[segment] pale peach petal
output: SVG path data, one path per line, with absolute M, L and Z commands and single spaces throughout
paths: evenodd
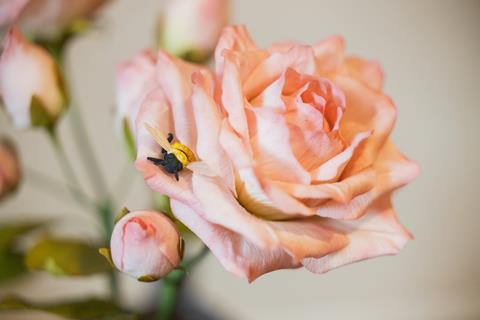
M 195 73 L 193 79 L 194 85 L 192 97 L 192 105 L 194 112 L 198 138 L 196 147 L 197 157 L 203 161 L 216 173 L 225 180 L 232 190 L 234 189 L 234 179 L 232 169 L 232 165 L 230 161 L 226 156 L 225 151 L 221 148 L 219 138 L 221 128 L 222 118 L 221 112 L 213 99 L 213 96 L 208 94 L 207 84 L 204 77 L 199 73 Z
M 311 176 L 313 181 L 324 182 L 333 181 L 338 179 L 342 173 L 343 170 L 354 154 L 355 150 L 359 147 L 360 144 L 371 136 L 373 132 L 361 132 L 356 135 L 350 145 L 344 150 L 324 163 L 320 166 L 311 172 Z
M 375 187 L 369 191 L 355 197 L 349 202 L 345 204 L 333 201 L 330 201 L 322 205 L 317 208 L 317 215 L 337 219 L 356 219 L 365 214 L 366 210 L 377 198 L 386 193 L 388 193 L 411 182 L 419 173 L 419 168 L 416 163 L 405 158 L 389 140 L 382 149 L 373 167 L 376 173 L 376 178 Z
M 341 233 L 336 231 L 332 228 L 327 227 L 323 218 L 315 217 L 288 221 L 271 221 L 267 222 L 274 230 L 282 246 L 294 259 L 294 261 L 300 261 L 306 257 L 313 257 L 318 258 L 342 249 L 348 245 L 349 241 L 346 236 Z
M 272 205 L 282 212 L 283 214 L 273 218 L 277 219 L 288 219 L 305 217 L 314 216 L 316 213 L 315 209 L 309 207 L 288 193 L 284 191 L 273 183 L 269 181 L 264 183 L 264 189 L 266 194 L 272 203 Z
M 227 154 L 229 158 L 235 166 L 237 170 L 244 168 L 248 168 L 253 166 L 253 161 L 250 148 L 246 144 L 243 140 L 233 129 L 228 122 L 229 121 L 224 120 L 221 129 L 219 139 L 220 144 Z
M 358 150 L 345 169 L 345 176 L 351 175 L 371 165 L 374 161 L 393 128 L 396 117 L 396 108 L 391 99 L 368 88 L 358 81 L 354 79 L 341 76 L 336 76 L 336 83 L 345 93 L 347 101 L 347 107 L 340 124 L 340 134 L 350 143 L 359 132 L 374 131 L 369 138 Z
M 270 108 L 256 108 L 249 111 L 254 119 L 255 126 L 254 133 L 251 137 L 251 142 L 256 165 L 261 175 L 268 178 L 276 180 L 302 183 L 306 184 L 310 183 L 310 175 L 303 167 L 297 159 L 293 151 L 292 142 L 290 136 L 289 128 L 283 115 Z
M 222 226 L 240 234 L 256 245 L 263 247 L 270 247 L 274 246 L 277 240 L 272 230 L 259 219 L 253 216 L 240 205 L 226 185 L 225 182 L 217 177 L 208 177 L 193 173 L 192 184 L 193 191 L 200 204 L 193 207 L 196 211 L 203 213 L 202 218 L 212 223 Z
M 243 25 L 234 25 L 232 26 L 228 26 L 224 28 L 219 39 L 215 52 L 215 57 L 217 76 L 220 76 L 224 71 L 224 56 L 225 50 L 236 52 L 246 53 L 250 59 L 245 59 L 251 63 L 242 64 L 241 67 L 248 66 L 253 62 L 255 66 L 256 57 L 258 49 L 257 49 L 256 45 Z M 254 66 L 250 66 L 250 68 Z
M 296 45 L 286 52 L 275 52 L 265 59 L 254 69 L 250 72 L 243 84 L 243 89 L 245 97 L 250 100 L 257 96 L 273 82 L 281 76 L 283 72 L 289 68 L 303 74 L 313 74 L 315 70 L 315 60 L 312 47 L 308 46 Z
M 345 61 L 347 70 L 350 75 L 359 80 L 372 89 L 377 91 L 381 91 L 383 84 L 383 79 L 384 77 L 382 69 L 379 63 L 375 61 L 368 60 L 358 57 L 347 57 Z
M 221 80 L 222 84 L 221 102 L 228 115 L 228 119 L 231 126 L 238 134 L 244 138 L 248 138 L 248 125 L 245 113 L 245 103 L 240 81 L 238 71 L 232 62 L 226 59 L 224 67 L 225 69 Z
M 346 204 L 357 196 L 365 193 L 374 188 L 377 181 L 377 176 L 373 167 L 362 171 L 353 176 L 347 178 L 341 181 L 334 183 L 325 183 L 313 185 L 308 185 L 296 184 L 274 181 L 272 183 L 278 186 L 283 190 L 295 198 L 317 200 L 322 203 L 328 200 L 332 200 L 336 202 Z
M 192 88 L 191 77 L 194 72 L 201 71 L 208 77 L 209 71 L 198 66 L 191 64 L 169 55 L 161 50 L 158 55 L 157 66 L 157 79 L 170 103 L 171 103 L 175 132 L 175 138 L 193 150 L 196 143 L 196 134 L 194 117 L 190 99 L 192 92 Z M 208 81 L 213 81 L 210 76 Z
M 161 153 L 161 148 L 153 139 L 151 135 L 145 127 L 146 124 L 154 127 L 158 129 L 166 135 L 169 133 L 173 133 L 173 123 L 170 105 L 161 89 L 156 89 L 147 95 L 141 106 L 136 119 L 135 126 L 137 128 L 136 132 L 137 152 L 137 160 L 144 160 L 148 157 L 158 157 Z
M 315 54 L 316 60 L 316 70 L 317 74 L 325 76 L 342 69 L 342 66 L 344 62 L 344 39 L 340 36 L 331 36 L 318 43 L 313 46 Z
M 394 210 L 392 206 L 389 193 L 375 202 L 369 209 L 368 214 L 358 220 L 346 221 L 324 220 L 324 225 L 328 226 L 345 234 L 349 240 L 349 244 L 344 248 L 318 259 L 312 258 L 307 258 L 302 261 L 303 265 L 310 271 L 316 273 L 324 273 L 330 270 L 343 265 L 383 255 L 392 255 L 398 253 L 412 237 L 408 231 L 399 224 Z
M 139 110 L 146 96 L 158 86 L 155 77 L 155 69 L 156 57 L 151 50 L 145 50 L 128 61 L 120 64 L 117 69 L 116 84 L 117 119 L 119 126 L 126 118 L 134 137 L 136 134 L 135 122 Z
M 172 198 L 171 203 L 171 208 L 177 218 L 179 219 L 203 241 L 226 270 L 239 277 L 242 277 L 251 282 L 263 274 L 280 269 L 298 268 L 301 264 L 293 261 L 292 257 L 283 250 L 279 248 L 271 250 L 266 249 L 262 249 L 254 245 L 239 234 L 215 224 L 213 224 L 205 220 L 191 208 Z

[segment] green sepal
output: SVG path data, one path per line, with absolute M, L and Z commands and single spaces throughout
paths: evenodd
M 99 248 L 98 250 L 99 254 L 103 256 L 109 263 L 112 267 L 112 268 L 116 268 L 116 266 L 114 264 L 111 254 L 111 250 L 108 248 Z
M 138 281 L 143 282 L 154 282 L 158 280 L 159 280 L 159 279 L 150 275 L 143 275 L 145 276 L 141 276 L 137 278 Z
M 132 160 L 135 160 L 136 156 L 136 149 L 135 140 L 131 131 L 127 118 L 124 118 L 122 124 L 122 129 L 124 140 L 125 147 L 129 156 Z
M 79 276 L 90 275 L 98 273 L 110 271 L 112 269 L 109 263 L 102 257 L 98 253 L 97 248 L 75 240 L 68 240 L 45 238 L 35 244 L 26 254 L 25 259 L 25 263 L 28 268 L 32 270 L 40 270 L 48 272 L 54 275 L 60 275 Z
M 114 303 L 110 301 L 106 301 L 92 298 L 76 301 L 68 301 L 57 303 L 35 303 L 28 301 L 16 296 L 7 296 L 0 300 L 0 312 L 5 311 L 38 311 L 47 312 L 58 316 L 76 320 L 85 320 L 89 319 L 104 320 L 134 320 L 138 319 L 136 316 L 128 313 L 123 310 Z
M 178 245 L 178 251 L 180 259 L 181 260 L 183 260 L 185 248 L 185 243 L 184 239 L 180 237 Z
M 31 99 L 30 106 L 30 115 L 31 125 L 35 127 L 47 127 L 49 128 L 53 126 L 54 120 L 52 116 L 48 112 L 45 106 L 41 100 L 37 95 L 33 95 Z
M 114 220 L 114 224 L 118 223 L 124 216 L 130 213 L 130 211 L 125 207 L 121 209 L 119 213 L 115 216 Z

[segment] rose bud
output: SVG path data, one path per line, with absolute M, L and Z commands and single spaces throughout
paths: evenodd
M 0 138 L 0 198 L 10 193 L 16 189 L 21 179 L 21 173 L 19 161 L 15 148 L 11 141 L 5 138 Z
M 51 56 L 44 49 L 25 40 L 17 28 L 11 27 L 4 41 L 4 50 L 0 58 L 0 91 L 7 111 L 15 126 L 19 128 L 26 128 L 34 126 L 41 126 L 52 127 L 67 107 L 67 100 L 61 75 L 59 69 Z
M 88 18 L 102 5 L 108 0 L 71 0 L 67 1 L 63 0 L 9 0 L 7 1 L 0 1 L 0 27 L 5 27 L 14 23 L 18 25 L 26 31 L 36 36 L 51 38 L 57 35 L 71 24 L 76 21 Z
M 159 44 L 163 49 L 172 54 L 190 61 L 199 62 L 203 61 L 209 58 L 215 47 L 222 29 L 228 22 L 228 0 L 170 0 L 167 4 L 164 14 L 161 18 L 158 30 L 158 36 Z
M 136 278 L 140 281 L 154 281 L 161 278 L 178 266 L 181 261 L 180 245 L 181 241 L 179 234 L 173 222 L 163 214 L 152 211 L 138 211 L 125 214 L 116 224 L 113 231 L 111 239 L 111 257 L 116 268 Z

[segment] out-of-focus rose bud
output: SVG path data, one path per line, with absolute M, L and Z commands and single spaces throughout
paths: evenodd
M 156 87 L 155 70 L 156 60 L 156 56 L 151 50 L 145 50 L 131 59 L 119 65 L 117 70 L 116 83 L 116 90 L 117 124 L 121 127 L 128 151 L 134 159 L 136 155 L 134 138 L 136 134 L 135 122 L 137 114 L 146 95 Z
M 18 29 L 12 27 L 4 40 L 4 50 L 0 58 L 0 92 L 7 111 L 15 126 L 19 128 L 28 128 L 34 126 L 40 126 L 53 127 L 56 121 L 66 108 L 67 104 L 67 99 L 60 71 L 52 57 L 42 48 L 29 42 L 24 39 Z
M 65 28 L 77 20 L 85 19 L 89 17 L 103 4 L 108 0 L 6 0 L 0 0 L 0 28 L 4 28 L 13 23 L 18 25 L 27 32 L 44 37 L 52 37 L 57 35 Z
M 152 211 L 139 211 L 129 213 L 122 217 L 117 223 L 112 234 L 111 243 L 111 255 L 113 262 L 118 269 L 136 278 L 141 281 L 154 281 L 161 278 L 178 266 L 181 261 L 181 240 L 178 232 L 172 221 L 164 215 L 160 213 Z
M 8 139 L 4 138 L 0 138 L 0 198 L 10 193 L 16 189 L 21 179 L 21 172 L 19 160 L 14 145 Z
M 199 62 L 203 61 L 209 58 L 215 47 L 223 27 L 227 24 L 228 20 L 229 1 L 225 0 L 170 0 L 167 4 L 165 11 L 160 21 L 158 29 L 158 37 L 159 45 L 165 50 L 174 55 L 190 61 Z

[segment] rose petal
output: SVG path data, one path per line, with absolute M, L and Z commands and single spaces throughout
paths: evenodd
M 372 89 L 376 91 L 381 91 L 383 84 L 383 79 L 384 77 L 382 69 L 379 63 L 375 61 L 368 60 L 357 57 L 347 57 L 345 61 L 348 70 L 348 74 L 359 80 Z
M 254 245 L 239 234 L 215 224 L 213 224 L 205 220 L 193 210 L 179 201 L 171 199 L 171 208 L 175 215 L 207 245 L 214 255 L 226 270 L 251 282 L 263 274 L 280 269 L 298 268 L 301 263 L 294 262 L 290 255 L 281 249 L 267 250 Z
M 327 76 L 332 73 L 342 69 L 342 66 L 344 62 L 344 39 L 340 36 L 331 36 L 316 44 L 313 47 L 316 59 L 316 73 L 320 75 Z
M 359 220 L 345 221 L 328 220 L 323 223 L 328 226 L 344 233 L 349 238 L 349 244 L 344 248 L 318 259 L 312 258 L 303 259 L 302 264 L 310 271 L 316 273 L 324 273 L 330 270 L 343 265 L 383 255 L 392 255 L 398 253 L 412 237 L 408 231 L 400 225 L 397 219 L 396 214 L 392 206 L 389 193 L 375 202 L 369 209 L 369 213 Z
M 257 96 L 273 82 L 281 76 L 283 72 L 289 68 L 303 74 L 313 74 L 315 70 L 315 60 L 312 47 L 304 45 L 298 45 L 293 47 L 288 52 L 275 52 L 265 59 L 254 69 L 250 72 L 243 84 L 244 95 L 249 101 Z
M 391 99 L 386 96 L 373 91 L 358 81 L 354 79 L 341 76 L 336 76 L 336 84 L 344 91 L 347 99 L 347 107 L 340 124 L 340 132 L 347 141 L 351 142 L 357 133 L 367 131 L 373 131 L 371 137 L 358 150 L 353 158 L 345 169 L 344 175 L 349 176 L 371 165 L 374 161 L 393 128 L 396 117 L 396 108 Z
M 192 88 L 191 77 L 194 72 L 201 71 L 206 75 L 210 72 L 206 70 L 202 69 L 198 66 L 186 62 L 169 55 L 161 50 L 158 55 L 157 68 L 157 78 L 168 100 L 171 104 L 175 131 L 175 137 L 183 144 L 194 150 L 196 139 L 195 123 L 190 99 L 192 92 Z

